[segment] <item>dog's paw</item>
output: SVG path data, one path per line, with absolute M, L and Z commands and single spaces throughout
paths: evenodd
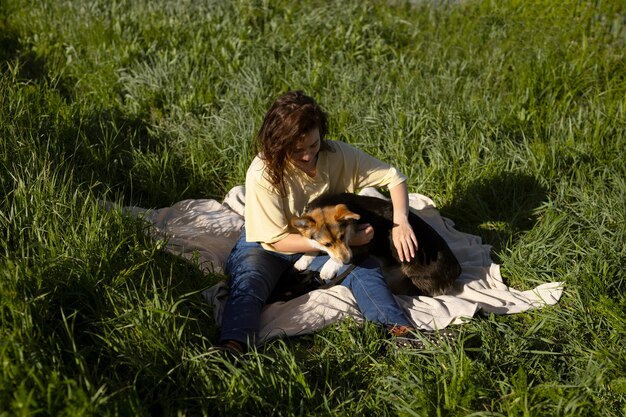
M 299 271 L 306 271 L 313 261 L 315 259 L 316 255 L 312 255 L 304 254 L 299 258 L 297 262 L 293 265 L 295 269 Z
M 320 272 L 320 277 L 324 280 L 330 280 L 335 277 L 337 273 L 344 264 L 337 262 L 332 259 L 329 259 L 322 268 Z

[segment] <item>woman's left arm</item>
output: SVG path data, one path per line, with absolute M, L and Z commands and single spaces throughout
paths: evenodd
M 401 182 L 389 190 L 393 206 L 393 220 L 394 226 L 392 230 L 392 235 L 393 243 L 398 253 L 400 261 L 408 261 L 415 257 L 418 245 L 417 239 L 408 219 L 409 209 L 409 203 L 406 182 Z

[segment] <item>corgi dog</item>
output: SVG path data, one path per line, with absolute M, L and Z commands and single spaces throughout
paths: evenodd
M 436 296 L 446 293 L 461 273 L 461 266 L 443 238 L 427 223 L 415 213 L 409 211 L 409 222 L 418 240 L 418 246 L 415 257 L 406 263 L 400 261 L 391 237 L 393 225 L 393 208 L 391 202 L 380 198 L 344 193 L 342 194 L 325 194 L 311 201 L 302 216 L 292 218 L 290 223 L 301 235 L 310 240 L 314 247 L 328 254 L 331 260 L 325 264 L 320 272 L 320 277 L 325 280 L 331 279 L 343 265 L 358 261 L 361 256 L 373 255 L 380 260 L 392 291 L 397 294 Z M 347 244 L 362 223 L 370 223 L 374 229 L 374 238 L 366 245 L 352 248 Z M 299 270 L 306 270 L 316 254 L 304 254 L 293 266 Z M 388 280 L 390 276 L 394 277 L 392 282 Z

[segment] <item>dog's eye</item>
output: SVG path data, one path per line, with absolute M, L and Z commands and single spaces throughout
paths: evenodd
M 330 247 L 333 245 L 330 243 L 325 243 L 324 246 L 326 247 Z

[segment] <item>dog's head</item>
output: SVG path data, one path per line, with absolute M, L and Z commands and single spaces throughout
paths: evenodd
M 352 252 L 348 243 L 355 230 L 355 222 L 360 219 L 359 215 L 350 211 L 345 204 L 338 204 L 340 205 L 317 208 L 310 210 L 300 217 L 293 217 L 290 224 L 297 229 L 302 235 L 310 240 L 316 248 L 326 253 L 333 259 L 338 262 L 346 264 L 350 262 L 352 257 Z

